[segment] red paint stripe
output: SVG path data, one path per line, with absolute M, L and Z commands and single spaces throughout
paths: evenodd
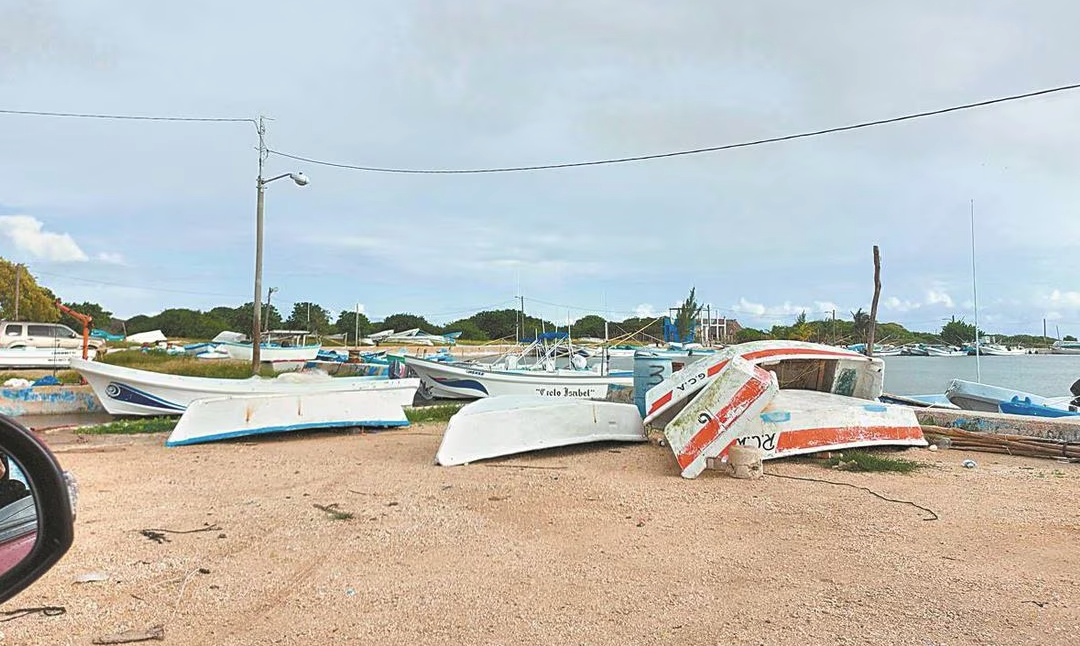
M 673 396 L 673 391 L 669 391 L 654 402 L 652 406 L 650 407 L 649 414 L 651 414 L 660 407 L 670 402 Z
M 924 438 L 920 426 L 881 426 L 879 427 L 850 427 L 820 428 L 786 431 L 781 433 L 777 443 L 777 453 L 789 450 L 821 447 L 863 441 L 914 440 Z
M 769 374 L 755 366 L 753 378 L 744 384 L 736 391 L 727 404 L 714 416 L 710 418 L 681 450 L 677 457 L 680 467 L 684 469 L 697 458 L 701 451 L 715 441 L 720 434 L 730 428 L 734 423 L 740 419 L 750 403 L 762 396 L 766 392 L 770 379 Z

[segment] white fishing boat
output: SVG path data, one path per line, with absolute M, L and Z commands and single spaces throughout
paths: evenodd
M 984 356 L 1014 356 L 1027 354 L 1031 353 L 1023 347 L 1010 347 L 996 343 L 981 343 L 978 348 L 978 353 Z M 967 355 L 975 354 L 976 351 L 974 347 L 968 348 Z
M 401 332 L 396 332 L 391 329 L 371 334 L 368 338 L 376 345 L 393 345 L 397 344 L 430 346 L 439 345 L 454 345 L 462 332 L 455 332 L 439 335 L 423 332 L 419 327 Z
M 438 464 L 447 466 L 530 451 L 591 442 L 608 441 L 642 442 L 646 440 L 641 417 L 635 405 L 600 401 L 562 400 L 533 396 L 502 396 L 486 398 L 466 405 L 450 419 L 436 456 Z
M 72 359 L 81 358 L 82 354 L 82 349 L 20 347 L 16 348 L 0 348 L 0 368 L 68 368 Z M 88 348 L 88 358 L 92 360 L 96 354 L 94 348 Z
M 710 459 L 724 460 L 732 446 L 748 446 L 760 449 L 763 460 L 823 451 L 880 445 L 927 446 L 913 409 L 902 406 L 892 406 L 856 397 L 810 389 L 780 389 L 784 371 L 774 372 L 737 355 L 731 358 L 664 427 L 664 432 L 684 478 L 694 478 L 706 468 Z
M 768 340 L 733 345 L 689 365 L 650 389 L 645 395 L 645 422 L 662 428 L 669 421 L 737 355 L 755 365 L 760 365 L 777 374 L 780 388 L 793 388 L 822 391 L 864 399 L 876 400 L 882 390 L 884 363 L 880 358 L 867 356 L 851 350 L 818 344 L 783 340 Z
M 1051 353 L 1056 354 L 1065 354 L 1080 355 L 1080 342 L 1072 341 L 1062 341 L 1058 340 L 1051 347 Z
M 999 412 L 1001 403 L 1010 403 L 1015 398 L 1019 400 L 1027 399 L 1029 404 L 1067 410 L 1067 397 L 1055 399 L 1017 390 L 958 379 L 953 379 L 948 385 L 945 392 L 946 398 L 953 404 L 965 410 L 992 412 Z
M 343 392 L 357 390 L 371 390 L 392 393 L 396 402 L 403 406 L 411 405 L 420 381 L 416 379 L 388 379 L 384 377 L 333 377 L 318 373 L 287 373 L 272 379 L 253 377 L 245 379 L 223 379 L 181 376 L 134 369 L 102 363 L 72 359 L 71 364 L 89 383 L 108 413 L 115 415 L 180 415 L 194 400 L 230 395 L 273 394 L 306 394 L 324 392 Z
M 949 346 L 929 345 L 924 345 L 927 355 L 925 356 L 938 357 L 947 357 L 966 356 L 966 353 L 961 349 Z
M 232 395 L 194 400 L 190 403 L 166 442 L 166 446 L 187 445 L 261 434 L 317 429 L 357 427 L 395 427 L 408 425 L 408 421 L 395 393 L 381 390 L 355 390 L 339 392 L 288 393 Z
M 633 376 L 605 376 L 595 371 L 553 368 L 549 370 L 518 370 L 494 368 L 484 364 L 453 364 L 406 356 L 404 364 L 420 378 L 420 393 L 423 397 L 470 399 L 512 395 L 529 395 L 554 398 L 605 399 L 611 387 L 633 387 Z
M 321 344 L 307 344 L 307 337 L 310 332 L 297 330 L 273 330 L 266 333 L 266 340 L 260 344 L 260 361 L 307 361 L 314 360 L 321 348 Z M 218 345 L 220 350 L 224 350 L 233 360 L 251 361 L 253 357 L 253 344 L 234 341 L 221 341 Z

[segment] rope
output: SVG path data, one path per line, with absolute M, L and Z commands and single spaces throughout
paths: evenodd
M 923 518 L 924 521 L 934 521 L 939 520 L 938 514 L 929 508 L 922 506 L 910 501 L 889 498 L 878 493 L 866 487 L 844 482 L 840 482 L 808 477 L 802 477 L 798 476 L 770 473 L 766 476 L 811 482 L 823 483 L 832 485 L 849 487 L 865 491 L 882 500 L 895 503 L 910 505 L 933 516 L 929 518 Z

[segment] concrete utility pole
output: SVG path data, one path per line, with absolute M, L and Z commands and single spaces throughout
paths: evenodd
M 21 276 L 22 264 L 16 264 L 15 296 L 14 320 L 19 321 L 19 315 L 21 295 L 20 291 L 21 285 Z
M 258 139 L 258 158 L 255 267 L 252 337 L 252 374 L 258 374 L 261 361 L 261 342 L 262 332 L 261 311 L 264 212 L 264 195 L 266 185 L 276 180 L 288 177 L 299 186 L 306 186 L 310 180 L 301 172 L 295 173 L 287 173 L 267 179 L 263 178 L 264 163 L 269 154 L 265 142 L 265 117 L 260 115 L 257 125 Z

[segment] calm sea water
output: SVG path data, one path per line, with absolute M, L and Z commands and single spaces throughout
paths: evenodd
M 1069 388 L 1080 376 L 1080 355 L 1020 355 L 1016 356 L 984 356 L 980 358 L 982 383 L 1015 389 L 1049 397 L 1061 397 L 1069 395 Z M 885 357 L 884 390 L 892 394 L 905 395 L 942 394 L 950 380 L 958 378 L 976 382 L 976 358 L 972 356 L 958 357 L 898 357 Z

